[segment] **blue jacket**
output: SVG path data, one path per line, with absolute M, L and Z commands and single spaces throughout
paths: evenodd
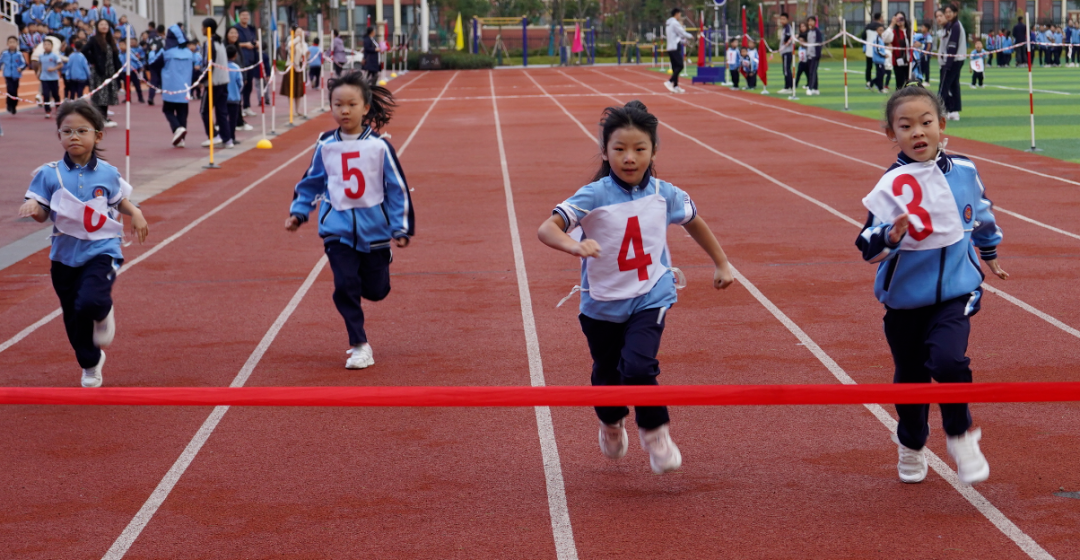
M 892 224 L 881 222 L 871 213 L 856 243 L 866 261 L 878 264 L 874 289 L 877 299 L 891 309 L 912 309 L 928 306 L 976 292 L 984 279 L 978 260 L 977 246 L 983 260 L 997 259 L 997 247 L 1002 239 L 1002 233 L 995 220 L 991 201 L 985 197 L 984 188 L 974 164 L 965 157 L 945 154 L 942 150 L 936 162 L 943 172 L 955 199 L 964 229 L 964 238 L 952 245 L 938 249 L 918 251 L 899 250 L 887 241 Z M 890 169 L 913 162 L 901 153 L 897 161 Z
M 290 214 L 305 223 L 319 199 L 319 234 L 325 243 L 338 242 L 348 245 L 358 251 L 365 252 L 389 247 L 392 239 L 411 237 L 414 233 L 414 214 L 409 189 L 394 149 L 390 143 L 383 140 L 388 148 L 383 168 L 384 186 L 384 200 L 380 206 L 339 211 L 330 206 L 326 172 L 322 160 L 321 149 L 323 145 L 342 141 L 340 128 L 320 135 L 310 166 L 295 187 Z M 361 134 L 360 139 L 370 138 L 374 133 L 369 126 Z
M 180 93 L 163 93 L 162 98 L 165 102 L 178 103 L 188 103 L 188 93 L 183 90 L 191 85 L 192 75 L 193 70 L 196 65 L 196 54 L 186 47 L 186 38 L 179 26 L 174 25 L 168 29 L 166 41 L 166 49 L 162 51 L 157 51 L 153 54 L 164 58 L 164 66 L 161 74 L 162 86 L 163 90 Z
M 30 21 L 36 24 L 44 24 L 46 19 L 47 14 L 46 8 L 44 4 L 34 4 L 29 8 Z
M 230 67 L 229 78 L 227 103 L 242 103 L 241 94 L 244 84 L 244 80 L 243 73 L 240 71 L 241 67 L 234 62 L 229 62 L 228 66 Z
M 873 44 L 874 46 L 872 52 L 872 61 L 875 65 L 880 64 L 885 64 L 887 55 L 887 51 L 884 47 L 884 42 L 880 34 L 875 39 Z
M 60 29 L 63 25 L 63 16 L 61 12 L 53 11 L 49 11 L 45 17 L 45 23 L 50 30 L 55 30 Z
M 69 80 L 85 81 L 89 80 L 90 72 L 89 66 L 86 58 L 81 52 L 75 51 L 68 59 L 68 61 L 65 65 L 65 69 L 68 73 L 67 75 Z
M 6 78 L 19 79 L 22 74 L 22 70 L 26 68 L 26 63 L 23 53 L 19 51 L 12 52 L 6 49 L 0 55 L 0 66 L 3 66 L 3 76 Z

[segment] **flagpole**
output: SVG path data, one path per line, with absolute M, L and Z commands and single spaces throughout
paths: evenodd
M 767 57 L 768 55 L 765 40 L 763 6 L 759 3 L 759 42 L 758 46 L 759 58 L 759 62 L 758 73 L 762 80 L 763 88 L 761 94 L 768 95 L 767 84 L 767 74 L 768 66 Z M 764 70 L 761 66 L 764 59 Z
M 791 100 L 795 100 L 799 99 L 797 95 L 797 85 L 795 81 L 797 74 L 797 67 L 799 60 L 797 47 L 799 43 L 794 20 L 790 24 L 791 28 L 792 46 L 792 66 L 790 70 L 792 77 L 792 83 L 791 94 L 788 99 Z
M 847 44 L 848 40 L 846 28 L 846 18 L 841 18 L 843 38 L 843 49 L 844 71 L 844 111 L 849 111 L 849 96 L 847 66 L 848 61 L 847 54 Z M 903 87 L 898 84 L 898 88 Z

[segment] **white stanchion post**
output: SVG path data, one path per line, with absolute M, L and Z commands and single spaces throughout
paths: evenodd
M 846 28 L 846 19 L 842 18 L 841 19 L 843 38 L 843 60 L 844 82 L 844 111 L 849 111 L 849 98 L 848 77 L 847 73 L 848 69 L 847 46 L 848 38 Z M 897 84 L 898 89 L 903 85 Z
M 1030 126 L 1031 134 L 1031 148 L 1025 151 L 1032 152 L 1043 151 L 1036 147 L 1035 134 L 1034 112 L 1033 91 L 1032 64 L 1032 57 L 1031 50 L 1032 41 L 1030 23 L 1030 13 L 1025 11 L 1025 23 L 1027 30 L 1027 43 L 1026 48 L 1029 85 Z
M 130 110 L 131 104 L 131 60 L 132 56 L 131 49 L 131 41 L 132 29 L 129 23 L 126 33 L 126 37 L 125 41 L 127 50 L 127 54 L 125 63 L 126 67 L 126 98 L 125 109 L 126 113 L 125 136 L 125 172 L 124 176 L 127 180 L 131 180 L 130 169 L 130 132 L 131 114 Z
M 259 48 L 257 53 L 259 68 L 259 87 L 258 92 L 262 126 L 262 137 L 265 139 L 267 135 L 266 126 L 265 95 L 265 70 L 263 62 L 262 47 L 262 28 L 257 29 L 257 40 Z
M 269 92 L 271 96 L 271 128 L 270 135 L 277 135 L 276 128 L 276 100 L 278 96 L 276 84 L 277 66 L 277 30 L 276 28 L 271 31 L 271 40 L 273 44 L 271 46 L 271 68 L 269 76 L 270 82 L 268 94 Z

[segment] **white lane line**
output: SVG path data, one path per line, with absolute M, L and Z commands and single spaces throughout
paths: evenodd
M 437 97 L 433 101 L 416 126 L 412 131 L 405 141 L 397 151 L 399 154 L 404 152 L 420 129 L 435 106 L 445 93 L 454 79 L 458 76 L 459 72 L 457 70 L 447 82 Z
M 314 145 L 305 149 L 276 168 L 249 185 L 208 212 L 193 221 L 183 228 L 124 265 L 117 274 L 122 274 L 186 234 L 194 228 L 230 205 L 238 199 L 306 154 L 314 149 Z M 17 334 L 0 345 L 0 352 L 4 351 L 25 338 L 43 326 L 62 314 L 62 310 L 57 308 L 46 316 L 24 329 Z
M 1034 92 L 1053 94 L 1064 95 L 1073 95 L 1072 93 L 1059 91 L 1038 89 L 1033 89 Z M 1012 87 L 997 85 L 990 85 L 989 87 L 1000 89 L 1017 91 L 1028 92 L 1028 89 Z
M 517 99 L 545 99 L 547 96 L 537 95 L 521 94 L 523 95 L 500 95 L 496 98 L 500 100 Z M 445 97 L 441 99 L 444 101 L 486 100 L 492 99 L 491 96 L 483 96 L 453 97 Z M 604 94 L 552 94 L 556 97 L 561 98 L 581 98 L 604 97 Z M 399 100 L 399 102 L 413 102 L 430 101 L 435 98 L 410 98 Z M 658 92 L 649 92 L 648 95 L 661 96 L 669 96 L 670 94 Z M 631 93 L 619 93 L 618 95 L 635 95 Z M 704 95 L 704 93 L 694 93 L 690 95 Z M 527 77 L 531 74 L 526 73 Z
M 661 121 L 661 125 L 706 149 L 711 152 L 739 165 L 784 189 L 816 205 L 851 224 L 861 228 L 863 223 L 853 219 L 827 204 L 821 201 L 793 188 L 750 165 L 724 153 L 719 151 L 698 139 L 675 128 L 665 122 Z M 1073 328 L 1017 298 L 987 284 L 983 282 L 982 286 L 993 293 L 1004 296 L 1006 300 L 1017 305 L 1022 309 L 1032 313 L 1045 321 L 1069 334 L 1077 337 L 1080 332 Z M 590 89 L 598 90 L 565 74 L 569 78 Z M 617 101 L 616 97 L 610 97 Z
M 229 406 L 217 406 L 206 420 L 178 458 L 128 525 L 104 555 L 102 560 L 120 560 L 135 542 L 197 455 L 229 408 Z M 286 322 L 308 291 L 329 260 L 323 255 L 249 357 L 229 387 L 242 387 L 246 382 Z
M 726 119 L 733 120 L 768 133 L 776 135 L 808 147 L 812 148 L 858 163 L 871 167 L 880 172 L 884 169 L 882 165 L 855 157 L 809 142 L 796 138 L 791 135 L 768 128 L 718 111 L 714 109 L 687 101 L 678 96 L 671 96 L 669 93 L 668 97 L 675 100 L 698 109 L 709 112 Z M 995 204 L 994 208 L 1029 223 L 1075 239 L 1080 240 L 1080 235 L 1075 234 L 1044 223 L 1012 211 L 1003 208 Z M 602 76 L 643 89 L 648 89 L 643 86 L 605 74 L 596 70 L 591 70 Z
M 493 71 L 489 71 L 492 102 L 509 223 L 529 365 L 531 386 L 545 386 L 545 381 L 523 252 L 519 232 L 506 154 L 494 86 Z M 553 535 L 558 560 L 576 560 L 578 556 L 569 514 L 561 465 L 549 406 L 537 406 L 535 410 L 542 455 Z
M 879 130 L 849 124 L 805 112 L 796 111 L 780 105 L 757 102 L 742 96 L 729 94 L 709 88 L 701 88 L 702 90 L 719 96 L 733 99 L 743 102 L 786 112 L 802 117 L 816 119 L 834 125 L 883 136 L 885 134 Z M 1026 168 L 987 158 L 968 153 L 953 152 L 973 159 L 986 162 L 1042 177 L 1055 180 L 1076 186 L 1080 186 L 1080 182 L 1053 175 L 1043 173 Z M 627 69 L 626 71 L 640 73 L 636 71 Z M 698 86 L 688 86 L 696 90 Z
M 217 406 L 200 428 L 162 480 L 128 525 L 106 553 L 102 560 L 120 560 L 127 552 L 165 500 L 215 429 L 221 419 L 228 410 L 229 406 Z M 327 257 L 323 255 L 249 357 L 230 385 L 230 387 L 242 387 L 246 382 L 288 319 L 298 306 L 328 261 Z M 405 149 L 404 145 L 398 153 L 403 156 Z M 312 146 L 297 156 L 302 155 L 315 147 Z M 422 122 L 417 124 L 417 129 Z
M 1053 557 L 1009 519 L 973 487 L 961 483 L 957 476 L 941 458 L 927 447 L 926 451 L 929 465 L 960 494 L 966 499 L 996 527 L 1009 538 L 1030 557 L 1037 560 L 1052 560 Z M 857 384 L 814 340 L 783 312 L 740 272 L 732 266 L 733 272 L 738 280 L 756 300 L 760 303 L 796 337 L 830 372 L 840 383 L 850 385 Z M 897 423 L 879 404 L 863 404 L 891 433 L 896 431 Z M 664 125 L 675 133 L 683 134 L 670 126 Z M 844 217 L 848 221 L 853 222 L 858 226 L 863 225 Z M 617 102 L 623 102 L 615 97 L 610 97 Z M 572 120 L 578 120 L 570 114 Z M 551 99 L 557 104 L 557 100 Z

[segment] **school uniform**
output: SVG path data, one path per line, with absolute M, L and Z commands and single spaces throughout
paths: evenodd
M 11 96 L 17 96 L 19 91 L 19 85 L 23 69 L 27 66 L 23 54 L 18 51 L 12 51 L 5 49 L 0 55 L 0 64 L 3 68 L 3 75 L 5 79 L 7 91 Z M 16 114 L 18 100 L 12 97 L 6 97 L 6 107 L 8 112 L 12 114 Z
M 1001 47 L 1003 50 L 999 55 L 999 67 L 1008 67 L 1011 61 L 1014 42 L 1013 38 L 1009 37 L 1002 37 Z
M 51 31 L 55 31 L 63 27 L 63 15 L 58 11 L 49 11 L 45 16 L 45 24 L 49 29 Z
M 315 45 L 313 45 L 308 47 L 308 57 L 309 79 L 315 89 L 319 88 L 321 80 L 322 58 L 323 53 L 320 47 Z
M 995 260 L 1002 236 L 975 165 L 968 159 L 940 152 L 935 162 L 916 163 L 902 153 L 873 192 L 863 202 L 872 211 L 856 243 L 866 261 L 878 264 L 874 288 L 876 298 L 887 307 L 883 326 L 895 361 L 894 383 L 970 383 L 972 378 L 966 351 L 971 317 L 980 310 L 984 275 L 977 259 Z M 899 416 L 898 439 L 903 446 L 917 450 L 923 447 L 930 431 L 927 424 L 929 404 L 895 405 Z M 972 424 L 967 404 L 940 404 L 945 431 L 950 436 L 963 435 Z M 920 188 L 920 206 L 903 208 L 898 199 L 887 200 L 889 192 L 899 180 L 904 191 Z M 887 239 L 894 218 L 905 211 L 914 217 L 908 231 L 898 244 L 892 246 Z
M 62 101 L 59 94 L 59 69 L 53 69 L 62 64 L 59 54 L 53 52 L 40 54 L 39 61 L 41 70 L 39 75 L 39 79 L 41 86 L 42 102 L 47 114 L 50 114 L 54 105 L 53 100 L 57 105 Z
M 224 44 L 214 35 L 212 40 L 207 42 L 204 48 L 209 45 L 211 56 L 215 66 L 211 84 L 214 103 L 213 109 L 215 126 L 226 128 L 228 121 L 227 103 L 229 78 L 230 72 L 225 71 L 229 62 L 226 57 Z M 212 141 L 217 136 L 221 136 L 222 142 L 226 141 L 226 134 L 219 131 L 216 133 L 210 129 L 210 122 L 209 118 L 210 104 L 209 96 L 207 95 L 201 98 L 200 112 L 207 136 Z
M 122 54 L 122 58 L 126 63 L 129 57 L 131 67 L 130 71 L 131 75 L 130 85 L 130 89 L 136 92 L 139 102 L 143 104 L 144 100 L 141 85 L 139 79 L 139 74 L 144 65 L 143 59 L 140 52 L 142 50 L 136 47 L 132 47 L 128 52 L 130 54 Z M 127 82 L 126 75 L 122 75 L 121 79 L 125 80 L 125 88 Z M 127 97 L 130 102 L 130 91 L 127 91 Z
M 65 65 L 65 69 L 68 73 L 68 93 L 71 93 L 70 99 L 76 99 L 82 96 L 90 76 L 90 70 L 86 57 L 80 52 L 77 51 L 72 53 Z
M 781 28 L 778 33 L 780 41 L 780 48 L 781 60 L 784 78 L 784 89 L 789 90 L 793 88 L 793 81 L 792 68 L 794 43 L 793 41 L 792 28 L 789 24 Z
M 752 55 L 742 56 L 740 53 L 739 58 L 739 69 L 740 73 L 746 80 L 747 85 L 746 89 L 752 90 L 756 88 L 756 83 L 758 64 L 756 59 Z
M 121 249 L 122 225 L 119 221 L 118 204 L 131 195 L 131 186 L 124 181 L 115 167 L 93 156 L 85 166 L 77 166 L 66 153 L 62 160 L 46 164 L 37 170 L 24 197 L 35 200 L 49 212 L 54 225 L 50 254 L 52 283 L 61 303 L 67 335 L 82 369 L 91 368 L 98 364 L 102 353 L 93 343 L 94 321 L 103 321 L 112 309 L 111 288 L 123 260 Z
M 974 50 L 970 55 L 970 62 L 969 62 L 972 72 L 972 78 L 971 85 L 973 86 L 982 87 L 984 82 L 985 60 L 985 50 Z
M 816 27 L 808 30 L 807 35 L 807 41 L 809 44 L 807 47 L 807 66 L 808 86 L 810 90 L 816 92 L 819 88 L 818 71 L 824 38 L 820 29 Z
M 689 195 L 669 183 L 656 179 L 648 171 L 639 185 L 628 185 L 612 174 L 583 187 L 552 211 L 563 219 L 567 233 L 580 226 L 584 238 L 593 239 L 606 249 L 599 258 L 581 259 L 581 295 L 579 320 L 593 359 L 592 382 L 593 386 L 656 385 L 660 368 L 656 358 L 667 312 L 677 302 L 676 285 L 667 248 L 666 233 L 669 225 L 686 225 L 697 216 L 696 208 Z M 669 422 L 667 407 L 635 407 L 636 422 L 641 429 L 653 430 Z M 606 424 L 615 424 L 630 413 L 627 407 L 596 407 L 597 417 Z
M 684 67 L 684 58 L 681 46 L 684 40 L 693 39 L 693 36 L 687 32 L 678 19 L 671 17 L 665 23 L 665 28 L 666 50 L 672 69 L 672 76 L 670 81 L 673 87 L 678 87 L 678 79 L 680 74 Z
M 927 77 L 923 74 L 922 67 L 922 63 L 925 55 L 917 50 L 912 50 L 912 78 L 921 81 L 925 81 Z
M 881 35 L 877 35 L 872 41 L 871 59 L 877 72 L 871 82 L 871 86 L 879 92 L 883 91 L 884 86 L 884 78 L 886 75 L 885 68 L 886 58 L 888 54 L 884 46 L 884 41 Z
M 807 75 L 807 52 L 805 47 L 800 47 L 797 52 L 798 56 L 798 60 L 795 79 L 795 88 L 799 87 L 798 85 L 801 80 L 802 76 Z
M 47 11 L 44 4 L 34 4 L 29 8 L 30 22 L 37 25 L 43 25 L 46 21 Z
M 190 95 L 188 89 L 191 85 L 193 70 L 196 64 L 196 55 L 186 45 L 187 40 L 179 26 L 173 25 L 168 30 L 164 50 L 156 52 L 163 62 L 161 73 L 162 92 L 162 109 L 174 134 L 180 127 L 187 128 Z
M 728 48 L 726 52 L 726 63 L 729 70 L 730 80 L 735 88 L 739 88 L 739 78 L 740 74 L 739 65 L 739 54 L 738 49 Z
M 98 17 L 105 20 L 109 21 L 114 29 L 118 26 L 118 16 L 116 10 L 110 6 L 108 7 L 102 7 L 98 9 Z
M 228 126 L 222 128 L 227 128 L 229 134 L 227 139 L 223 133 L 222 135 L 223 141 L 227 142 L 231 140 L 235 141 L 235 131 L 240 122 L 242 107 L 242 92 L 244 85 L 244 76 L 240 66 L 234 62 L 229 62 L 228 66 L 230 70 L 229 75 L 230 80 L 227 86 L 227 104 Z
M 318 210 L 319 233 L 334 276 L 335 290 L 332 298 L 345 323 L 350 346 L 355 347 L 368 342 L 360 298 L 376 301 L 384 299 L 390 291 L 389 265 L 392 261 L 391 239 L 409 238 L 415 234 L 414 212 L 408 186 L 393 146 L 367 126 L 355 139 L 343 134 L 340 129 L 323 133 L 319 138 L 310 166 L 295 187 L 290 213 L 302 224 L 307 222 L 318 200 L 322 200 Z M 360 179 L 364 180 L 364 189 L 358 188 Z M 349 165 L 343 174 L 342 163 Z
M 938 94 L 943 100 L 947 111 L 951 113 L 962 111 L 962 106 L 960 82 L 960 74 L 963 67 L 967 52 L 966 35 L 960 20 L 954 20 L 946 26 L 946 35 L 943 39 L 944 54 L 949 55 L 942 58 L 943 66 L 942 81 L 940 85 Z

